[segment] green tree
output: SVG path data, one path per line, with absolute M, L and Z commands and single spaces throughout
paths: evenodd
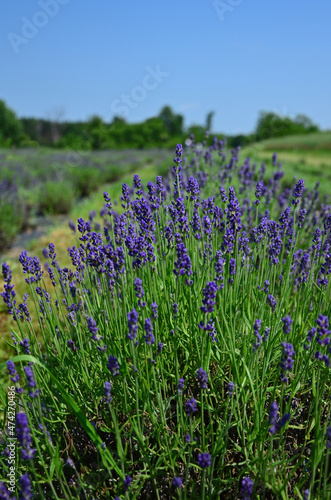
M 206 131 L 211 132 L 212 128 L 213 120 L 215 113 L 214 111 L 211 111 L 207 114 L 206 119 L 206 127 L 205 125 Z
M 184 119 L 182 115 L 174 113 L 170 106 L 164 106 L 161 110 L 158 116 L 163 122 L 166 130 L 170 136 L 170 137 L 179 136 L 183 134 L 183 127 Z
M 204 127 L 203 126 L 192 124 L 188 129 L 187 134 L 189 137 L 192 133 L 194 136 L 195 143 L 196 142 L 203 142 L 205 139 L 206 135 L 206 131 Z
M 310 118 L 303 114 L 299 114 L 295 117 L 294 121 L 296 124 L 302 126 L 308 132 L 317 132 L 319 131 L 319 127 L 315 124 L 314 124 Z
M 103 121 L 102 118 L 97 115 L 93 115 L 89 120 L 86 127 L 86 134 L 84 134 L 86 138 L 90 143 L 93 150 L 98 150 L 107 147 L 108 141 L 108 137 L 109 133 L 106 126 Z
M 9 145 L 19 145 L 23 138 L 23 129 L 22 125 L 20 121 L 12 110 L 8 108 L 3 100 L 0 100 L 0 144 Z

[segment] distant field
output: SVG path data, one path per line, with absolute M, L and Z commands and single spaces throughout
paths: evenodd
M 95 152 L 81 151 L 60 151 L 42 148 L 34 149 L 0 150 L 0 253 L 10 246 L 17 234 L 33 225 L 35 216 L 45 215 L 68 214 L 78 200 L 89 196 L 105 183 L 113 182 L 121 178 L 125 173 L 139 170 L 143 165 L 152 164 L 158 167 L 165 163 L 165 169 L 172 158 L 172 154 L 166 149 L 106 151 Z
M 321 132 L 302 135 L 283 137 L 270 139 L 260 142 L 259 146 L 265 150 L 273 151 L 274 150 L 281 151 L 286 150 L 286 151 L 290 150 L 305 151 L 331 152 L 331 131 L 329 132 Z
M 278 154 L 278 161 L 282 162 L 286 175 L 282 181 L 283 183 L 290 182 L 295 178 L 303 178 L 307 188 L 312 189 L 319 180 L 321 183 L 319 189 L 322 196 L 330 195 L 331 177 L 331 132 L 324 132 L 305 135 L 271 139 L 248 146 L 241 151 L 241 159 L 249 156 L 256 162 L 264 162 L 269 166 L 271 163 L 271 156 L 274 151 Z

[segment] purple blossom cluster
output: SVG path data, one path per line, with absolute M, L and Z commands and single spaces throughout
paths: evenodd
M 138 326 L 138 318 L 139 316 L 136 310 L 133 308 L 131 312 L 127 313 L 127 320 L 129 333 L 127 334 L 127 338 L 131 339 L 129 340 L 134 340 L 137 334 Z
M 198 411 L 197 403 L 195 399 L 193 397 L 186 403 L 185 408 L 185 412 L 188 417 L 190 417 L 195 413 Z
M 199 453 L 198 456 L 198 465 L 203 469 L 205 469 L 211 466 L 212 460 L 212 458 L 210 454 L 208 453 Z
M 253 493 L 254 482 L 253 481 L 250 477 L 247 476 L 243 478 L 241 484 L 241 489 L 240 491 L 242 500 L 250 500 Z
M 253 352 L 255 352 L 259 347 L 261 343 L 262 338 L 260 334 L 260 332 L 262 321 L 258 319 L 257 319 L 254 324 L 254 333 L 256 337 L 256 342 L 253 343 Z
M 288 314 L 286 317 L 282 318 L 283 326 L 283 331 L 285 334 L 289 334 L 291 330 L 291 325 L 293 322 L 293 321 Z
M 29 422 L 26 413 L 22 412 L 16 414 L 16 428 L 17 438 L 19 443 L 21 447 L 21 455 L 23 460 L 29 460 L 34 458 L 36 451 L 37 450 L 32 448 L 32 441 L 31 432 L 29 426 Z
M 287 383 L 288 379 L 285 375 L 286 370 L 287 371 L 291 371 L 294 363 L 294 357 L 295 353 L 294 348 L 292 344 L 283 342 L 282 345 L 283 348 L 283 352 L 280 365 L 282 371 L 281 374 L 281 381 Z
M 36 382 L 34 378 L 34 374 L 31 366 L 27 366 L 23 368 L 26 376 L 28 386 L 30 389 L 35 387 L 36 386 Z M 40 392 L 37 388 L 35 391 L 29 390 L 29 396 L 32 398 L 38 397 Z
M 111 354 L 107 362 L 107 367 L 108 369 L 114 377 L 118 376 L 119 375 L 119 371 L 120 369 L 118 361 L 116 357 L 112 355 Z
M 204 297 L 202 301 L 203 305 L 203 306 L 200 307 L 201 311 L 206 314 L 214 311 L 215 302 L 216 294 L 218 290 L 218 287 L 216 283 L 212 281 L 213 282 L 207 282 L 206 286 L 203 290 L 203 295 Z
M 269 431 L 271 434 L 274 434 L 282 428 L 289 420 L 291 416 L 289 413 L 285 413 L 284 416 L 279 419 L 278 418 L 278 411 L 279 409 L 277 404 L 275 400 L 270 406 L 269 419 L 269 424 L 271 424 L 271 428 L 270 426 Z
M 202 367 L 200 367 L 197 372 L 197 376 L 199 384 L 201 389 L 207 389 L 208 385 L 208 376 L 206 371 L 204 371 Z

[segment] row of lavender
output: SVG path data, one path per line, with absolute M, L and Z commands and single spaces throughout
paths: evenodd
M 47 279 L 38 260 L 23 252 L 20 259 L 31 293 L 16 305 L 10 269 L 4 264 L 5 291 L 2 295 L 18 326 L 12 334 L 16 356 L 6 364 L 20 400 L 15 422 L 21 454 L 20 469 L 26 497 L 73 498 L 238 498 L 294 498 L 327 498 L 330 493 L 330 333 L 328 319 L 330 314 L 331 230 L 330 206 L 319 200 L 318 185 L 309 193 L 300 179 L 292 188 L 282 186 L 283 173 L 274 153 L 270 172 L 263 163 L 259 169 L 248 159 L 240 166 L 237 149 L 227 159 L 223 141 L 214 140 L 213 145 L 204 151 L 190 139 L 185 156 L 178 144 L 173 168 L 167 180 L 158 177 L 144 188 L 138 175 L 134 176 L 132 188 L 122 184 L 121 213 L 116 213 L 108 193 L 104 193 L 103 232 L 93 231 L 93 216 L 70 226 L 79 233 L 79 245 L 69 249 L 73 268 L 60 268 L 53 243 L 45 250 Z M 39 310 L 40 343 L 30 320 L 29 301 Z M 4 482 L 0 489 L 4 498 L 10 498 Z M 2 467 L 7 472 L 6 449 Z
M 26 229 L 33 221 L 36 216 L 46 215 L 68 214 L 78 199 L 89 196 L 103 184 L 116 181 L 126 172 L 134 170 L 148 161 L 153 162 L 161 169 L 166 158 L 171 158 L 169 151 L 165 150 L 135 151 L 125 150 L 121 152 L 108 151 L 99 153 L 83 152 L 79 153 L 74 151 L 65 153 L 35 150 L 19 150 L 15 155 L 7 153 L 0 154 L 0 253 L 4 252 L 13 242 L 17 234 Z

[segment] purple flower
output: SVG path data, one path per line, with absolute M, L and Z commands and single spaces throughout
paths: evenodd
M 326 432 L 327 437 L 326 446 L 329 449 L 331 449 L 331 426 L 328 426 Z
M 309 489 L 307 489 L 303 491 L 303 500 L 309 500 Z
M 144 328 L 146 332 L 146 334 L 144 337 L 145 340 L 147 345 L 151 345 L 155 343 L 155 338 L 152 332 L 152 325 L 151 318 L 147 318 L 145 321 Z
M 25 280 L 28 284 L 37 283 L 41 280 L 43 273 L 38 257 L 31 258 L 27 255 L 27 251 L 23 251 L 20 256 L 19 260 L 22 265 L 23 273 L 31 275 Z M 49 255 L 51 258 L 51 251 Z
M 30 342 L 28 338 L 24 338 L 22 342 L 21 340 L 19 343 L 23 348 L 26 354 L 31 354 L 30 349 Z
M 26 460 L 33 459 L 37 449 L 32 449 L 31 446 L 32 440 L 30 430 L 28 424 L 28 416 L 23 412 L 16 414 L 16 430 L 18 442 L 20 443 L 21 448 L 21 453 L 22 459 Z
M 220 289 L 222 289 L 224 285 L 223 284 L 223 269 L 226 261 L 225 260 L 222 256 L 222 251 L 220 250 L 216 252 L 214 270 L 215 268 L 216 276 L 216 281 L 220 281 L 221 282 L 220 287 Z
M 318 318 L 315 320 L 318 326 L 317 327 L 317 335 L 316 339 L 319 344 L 321 345 L 325 345 L 325 346 L 330 344 L 330 335 L 331 331 L 328 329 L 329 327 L 328 317 L 321 314 L 320 314 Z
M 291 330 L 291 325 L 293 322 L 293 321 L 288 314 L 286 317 L 282 318 L 283 326 L 283 331 L 285 334 L 289 334 Z
M 220 193 L 221 199 L 223 203 L 226 203 L 228 200 L 225 189 L 222 187 L 220 187 Z
M 274 312 L 277 304 L 276 300 L 274 296 L 270 294 L 268 294 L 267 298 L 267 302 L 270 306 L 273 312 Z
M 181 478 L 179 477 L 175 477 L 172 482 L 172 486 L 175 488 L 181 488 L 183 486 L 183 482 Z
M 178 315 L 178 305 L 179 304 L 176 303 L 172 304 L 172 305 L 174 316 L 174 318 L 177 319 Z
M 186 187 L 186 191 L 189 195 L 190 193 L 190 201 L 195 201 L 198 199 L 200 191 L 200 187 L 198 181 L 193 177 L 189 177 Z
M 131 312 L 127 313 L 127 318 L 129 333 L 127 334 L 127 338 L 128 338 L 133 341 L 137 334 L 138 324 L 138 314 L 137 312 L 134 308 Z
M 152 317 L 155 321 L 157 319 L 158 315 L 158 304 L 155 302 L 154 301 L 151 305 L 152 313 Z
M 229 397 L 230 396 L 232 396 L 234 389 L 234 384 L 231 380 L 228 384 L 227 389 Z
M 272 158 L 272 166 L 275 167 L 277 163 L 277 153 L 273 153 Z
M 15 306 L 17 301 L 13 298 L 17 295 L 14 290 L 14 285 L 11 284 L 12 276 L 11 270 L 7 264 L 3 263 L 2 267 L 2 271 L 4 278 L 5 284 L 4 286 L 5 292 L 0 294 L 2 297 L 8 309 L 8 313 L 14 316 L 14 319 L 16 319 L 15 313 L 19 312 Z
M 218 292 L 218 287 L 216 283 L 213 281 L 211 282 L 207 282 L 206 286 L 203 290 L 204 300 L 203 298 L 202 302 L 204 305 L 200 307 L 200 310 L 205 314 L 213 312 L 214 310 L 216 294 L 217 290 Z
M 263 341 L 266 342 L 268 339 L 270 332 L 270 327 L 266 327 L 264 331 Z
M 276 430 L 279 431 L 285 425 L 288 420 L 289 422 L 290 417 L 291 417 L 290 413 L 285 413 L 283 417 L 279 419 L 279 420 L 276 425 Z
M 162 176 L 157 176 L 156 179 L 156 191 L 159 197 L 161 204 L 163 204 L 165 198 L 166 192 L 162 182 Z
M 227 217 L 227 221 L 231 230 L 232 230 L 235 235 L 242 228 L 240 208 L 240 205 L 236 197 L 235 191 L 233 187 L 229 187 L 229 203 L 226 210 Z
M 176 276 L 182 275 L 186 275 L 187 277 L 191 276 L 193 272 L 192 269 L 192 263 L 190 258 L 187 253 L 187 249 L 182 241 L 178 242 L 176 247 L 177 255 L 177 260 L 174 264 L 175 268 L 173 271 Z M 194 281 L 186 279 L 186 284 L 190 285 L 194 283 L 192 282 Z
M 270 406 L 269 419 L 269 424 L 271 424 L 271 428 L 270 426 L 269 431 L 271 434 L 275 434 L 278 415 L 278 406 L 275 400 Z
M 258 205 L 260 202 L 259 198 L 261 197 L 262 192 L 263 184 L 262 182 L 258 182 L 256 186 L 255 193 L 255 197 L 257 198 L 255 202 L 255 205 Z
M 15 368 L 15 364 L 10 360 L 8 360 L 7 363 L 7 368 L 10 375 L 12 375 L 11 380 L 12 382 L 17 383 L 19 380 L 19 376 Z
M 247 476 L 243 478 L 241 484 L 241 491 L 240 489 L 242 499 L 245 500 L 250 500 L 253 492 L 253 484 L 254 486 L 253 480 L 252 480 Z
M 20 488 L 19 500 L 32 500 L 33 496 L 32 490 L 32 486 L 31 481 L 28 474 L 25 474 L 21 476 L 19 480 Z
M 70 338 L 67 342 L 67 344 L 68 348 L 74 352 L 76 352 L 77 351 L 77 347 L 74 345 L 74 341 L 71 339 Z
M 280 366 L 282 370 L 281 377 L 282 382 L 288 382 L 288 378 L 285 375 L 285 371 L 288 370 L 292 370 L 293 365 L 294 361 L 293 356 L 294 358 L 295 352 L 292 344 L 287 343 L 283 342 L 282 344 L 283 350 L 283 355 L 281 361 Z
M 133 480 L 129 475 L 127 475 L 124 480 L 124 490 L 127 491 L 130 487 Z
M 192 414 L 197 412 L 198 408 L 197 409 L 197 404 L 196 400 L 192 397 L 186 404 L 185 408 L 185 412 L 189 417 L 193 415 Z
M 133 183 L 134 187 L 136 190 L 136 194 L 138 197 L 142 195 L 143 193 L 141 180 L 138 174 L 135 174 L 133 178 Z
M 178 381 L 177 387 L 178 393 L 178 394 L 182 394 L 183 393 L 184 385 L 184 378 L 180 378 Z
M 292 195 L 293 195 L 292 203 L 295 207 L 296 206 L 299 204 L 299 200 L 301 197 L 303 192 L 304 186 L 304 180 L 299 180 L 296 185 L 293 191 Z
M 112 355 L 110 355 L 106 365 L 108 369 L 112 374 L 115 377 L 119 375 L 119 365 L 116 357 Z
M 301 228 L 305 219 L 306 213 L 307 215 L 307 210 L 303 209 L 301 209 L 300 212 L 299 218 L 298 227 Z
M 261 343 L 262 338 L 259 332 L 260 332 L 261 325 L 262 321 L 258 319 L 255 321 L 254 328 L 254 333 L 257 339 L 257 341 L 253 343 L 253 352 L 255 352 L 259 347 Z
M 200 367 L 197 372 L 197 376 L 199 384 L 201 389 L 207 389 L 208 385 L 208 378 L 207 373 L 202 369 L 204 368 Z
M 204 469 L 208 468 L 211 464 L 212 458 L 210 454 L 208 453 L 202 453 L 198 454 L 198 465 L 203 469 Z
M 230 277 L 233 276 L 236 274 L 236 260 L 233 258 L 231 258 L 229 262 L 229 275 L 230 273 L 229 283 L 233 283 L 234 279 Z
M 36 382 L 34 379 L 34 375 L 31 366 L 27 366 L 23 368 L 26 375 L 26 378 L 28 383 L 28 387 L 33 388 L 36 386 Z M 29 394 L 31 398 L 37 397 L 39 395 L 39 391 L 38 388 L 35 392 L 31 391 L 29 391 Z
M 4 482 L 1 482 L 0 485 L 0 500 L 16 500 L 16 497 L 11 496 L 11 492 L 7 489 L 7 487 Z
M 130 202 L 130 190 L 127 184 L 125 183 L 123 183 L 122 186 L 122 196 L 120 197 L 121 201 L 125 202 L 127 205 L 128 206 Z M 125 208 L 125 206 L 126 205 L 122 204 L 122 207 Z
M 110 403 L 112 399 L 111 394 L 111 383 L 106 381 L 104 385 L 104 394 L 107 403 Z
M 75 223 L 71 220 L 69 220 L 68 225 L 71 230 L 75 233 L 76 231 L 76 227 Z
M 87 316 L 86 318 L 87 320 L 87 325 L 89 330 L 92 335 L 92 339 L 95 340 L 99 340 L 103 338 L 104 337 L 99 337 L 97 336 L 98 328 L 96 324 L 96 323 L 92 317 Z
M 329 367 L 330 365 L 330 359 L 327 354 L 322 355 L 319 351 L 316 351 L 315 354 L 315 358 L 319 360 L 320 361 L 324 361 L 326 366 Z
M 142 280 L 138 278 L 135 278 L 134 287 L 136 294 L 139 300 L 138 301 L 138 306 L 140 307 L 144 307 L 146 306 L 146 302 L 141 302 L 140 298 L 141 300 L 145 294 L 144 291 L 142 284 Z

